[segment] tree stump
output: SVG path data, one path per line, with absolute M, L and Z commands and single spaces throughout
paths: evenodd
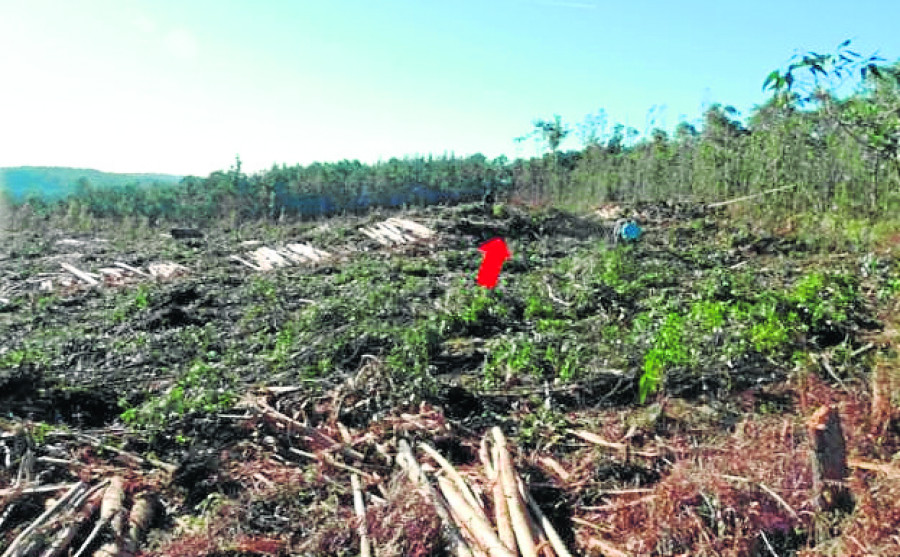
M 808 420 L 807 426 L 811 442 L 811 453 L 813 473 L 813 484 L 817 497 L 817 504 L 821 510 L 828 511 L 836 509 L 848 511 L 852 510 L 853 500 L 844 480 L 849 472 L 846 454 L 846 447 L 838 412 L 832 406 L 823 406 Z

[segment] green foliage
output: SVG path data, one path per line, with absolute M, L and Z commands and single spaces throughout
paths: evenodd
M 824 327 L 832 327 L 846 322 L 855 305 L 858 298 L 858 282 L 856 278 L 845 274 L 814 271 L 803 276 L 797 281 L 787 296 L 787 300 L 794 305 L 807 324 L 807 328 L 815 330 Z
M 684 318 L 676 313 L 669 313 L 653 340 L 652 347 L 644 356 L 643 372 L 639 380 L 639 398 L 641 403 L 645 402 L 648 395 L 656 391 L 663 379 L 665 371 L 674 366 L 691 364 L 692 359 L 684 341 Z
M 124 407 L 121 417 L 124 422 L 135 427 L 150 428 L 158 428 L 189 413 L 214 413 L 229 409 L 238 399 L 233 388 L 236 378 L 230 376 L 220 365 L 208 363 L 201 359 L 196 359 L 166 393 L 148 400 L 138 407 L 131 407 L 124 401 L 120 401 L 120 405 Z
M 27 343 L 23 348 L 15 349 L 5 349 L 5 351 L 0 350 L 0 369 L 16 369 L 25 367 L 29 365 L 38 366 L 46 365 L 49 361 L 49 355 L 43 350 L 36 346 Z

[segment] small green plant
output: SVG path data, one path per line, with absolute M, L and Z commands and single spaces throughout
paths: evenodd
M 141 310 L 146 309 L 149 305 L 149 290 L 146 285 L 142 284 L 136 289 L 133 301 L 133 305 L 136 309 Z
M 656 391 L 662 381 L 665 371 L 674 365 L 684 365 L 691 362 L 690 354 L 684 342 L 684 318 L 676 313 L 669 313 L 655 338 L 651 349 L 644 356 L 643 373 L 639 381 L 639 398 L 641 403 L 645 402 L 648 395 Z
M 147 428 L 161 427 L 171 420 L 192 412 L 213 413 L 228 409 L 235 403 L 237 397 L 230 387 L 235 379 L 227 376 L 222 367 L 211 365 L 200 359 L 193 362 L 184 373 L 166 393 L 148 400 L 138 407 L 132 407 L 124 400 L 119 401 L 120 406 L 126 408 L 119 416 L 126 423 L 133 426 Z

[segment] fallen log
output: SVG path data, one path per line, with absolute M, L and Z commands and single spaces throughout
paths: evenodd
M 90 274 L 80 270 L 71 265 L 67 263 L 61 262 L 60 265 L 63 269 L 69 272 L 89 285 L 94 286 L 100 282 Z

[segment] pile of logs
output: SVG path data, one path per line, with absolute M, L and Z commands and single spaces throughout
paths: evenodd
M 360 228 L 360 232 L 372 239 L 385 246 L 391 246 L 412 243 L 420 240 L 429 239 L 433 237 L 435 233 L 430 229 L 422 225 L 406 219 L 392 218 L 372 226 Z
M 448 528 L 453 553 L 458 556 L 522 557 L 567 557 L 571 555 L 553 526 L 530 495 L 525 485 L 516 472 L 507 448 L 506 440 L 500 428 L 494 427 L 482 441 L 480 455 L 490 495 L 483 494 L 476 486 L 470 485 L 454 467 L 433 448 L 423 443 L 418 447 L 438 465 L 441 474 L 436 476 L 436 487 L 416 458 L 408 443 L 401 440 L 397 460 L 412 481 L 421 486 Z
M 293 243 L 280 248 L 273 248 L 264 246 L 246 254 L 246 259 L 236 255 L 231 256 L 232 259 L 257 271 L 268 271 L 275 268 L 292 266 L 298 264 L 318 263 L 332 256 L 327 252 L 316 248 L 307 244 Z

